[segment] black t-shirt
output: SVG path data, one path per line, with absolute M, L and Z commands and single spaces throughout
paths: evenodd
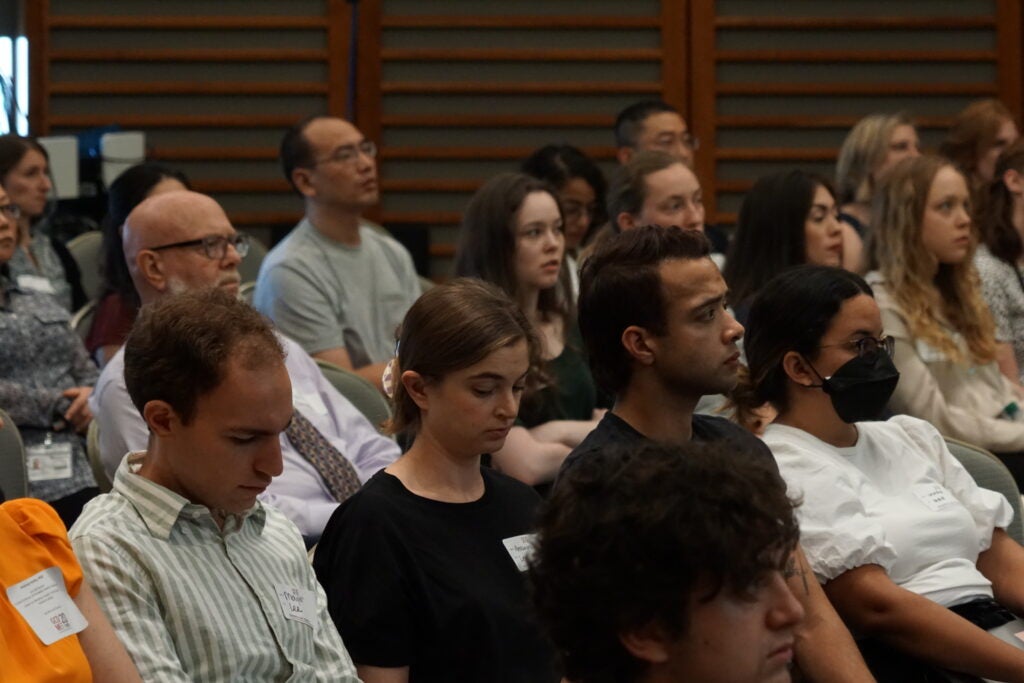
M 331 516 L 315 553 L 313 567 L 328 596 L 328 608 L 355 663 L 381 667 L 410 667 L 409 682 L 442 681 L 513 683 L 546 683 L 559 680 L 552 652 L 530 615 L 525 580 L 502 540 L 533 532 L 539 497 L 530 487 L 492 470 L 481 467 L 486 493 L 476 501 L 458 504 L 435 501 L 413 494 L 395 477 L 381 470 Z
M 759 439 L 743 428 L 724 418 L 699 414 L 694 414 L 691 421 L 692 433 L 692 440 L 705 442 L 731 440 L 742 446 L 736 453 L 750 454 L 767 459 L 774 471 L 778 471 L 777 465 L 769 448 Z M 642 442 L 648 439 L 623 419 L 609 411 L 605 415 L 594 430 L 567 456 L 560 469 L 559 476 L 581 458 L 610 444 L 625 444 Z

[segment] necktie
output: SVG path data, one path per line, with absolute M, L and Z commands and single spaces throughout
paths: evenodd
M 313 465 L 323 479 L 327 487 L 338 502 L 343 502 L 360 488 L 361 484 L 354 467 L 299 411 L 295 411 L 292 419 L 285 433 L 292 445 L 298 453 Z

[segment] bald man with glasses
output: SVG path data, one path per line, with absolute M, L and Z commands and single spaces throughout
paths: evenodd
M 295 342 L 279 332 L 278 337 L 286 353 L 285 365 L 292 385 L 296 419 L 280 437 L 284 469 L 259 499 L 280 509 L 298 527 L 309 544 L 316 541 L 337 505 L 380 469 L 399 458 L 398 444 L 382 436 L 372 424 L 324 378 L 314 360 Z M 249 249 L 249 237 L 235 230 L 221 207 L 210 197 L 194 192 L 183 191 L 156 195 L 145 200 L 129 215 L 122 232 L 126 260 L 143 306 L 171 294 L 217 287 L 237 296 L 240 281 L 238 265 Z M 146 449 L 149 435 L 145 422 L 133 405 L 124 382 L 124 353 L 122 349 L 107 363 L 89 402 L 100 428 L 100 448 L 104 469 L 111 478 L 126 454 Z
M 395 330 L 422 290 L 409 253 L 397 241 L 361 220 L 361 213 L 379 201 L 376 160 L 377 146 L 347 120 L 317 115 L 300 122 L 286 132 L 281 145 L 281 159 L 284 175 L 304 202 L 305 216 L 289 235 L 270 252 L 261 267 L 254 298 L 255 307 L 274 321 L 279 329 L 296 340 L 311 355 L 356 372 L 380 388 L 383 371 L 393 352 Z

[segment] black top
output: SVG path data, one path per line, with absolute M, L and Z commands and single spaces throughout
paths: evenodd
M 746 430 L 724 418 L 699 414 L 694 414 L 691 421 L 692 431 L 692 440 L 705 442 L 725 440 L 730 440 L 742 445 L 738 452 L 745 454 L 752 453 L 759 457 L 767 458 L 773 470 L 778 471 L 777 465 L 769 448 L 759 439 Z M 637 443 L 648 439 L 620 417 L 608 411 L 595 429 L 567 456 L 560 469 L 559 476 L 581 458 L 610 444 L 622 444 Z
M 410 667 L 409 682 L 433 681 L 543 683 L 558 681 L 551 651 L 530 617 L 525 580 L 502 540 L 532 532 L 539 498 L 530 487 L 492 470 L 481 468 L 486 493 L 476 501 L 458 504 L 436 501 L 413 494 L 395 477 L 381 470 L 337 509 L 328 523 L 315 553 L 313 567 L 328 596 L 329 610 L 355 663 L 381 667 Z

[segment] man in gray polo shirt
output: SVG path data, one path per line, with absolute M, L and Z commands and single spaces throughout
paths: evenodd
M 398 242 L 361 220 L 361 212 L 379 201 L 376 166 L 376 145 L 349 122 L 334 117 L 316 116 L 301 121 L 286 132 L 280 150 L 284 174 L 305 202 L 305 216 L 291 233 L 268 254 L 261 267 L 254 298 L 255 307 L 273 320 L 280 331 L 300 344 L 311 355 L 356 372 L 380 387 L 384 368 L 393 352 L 395 330 L 421 289 L 410 255 Z

